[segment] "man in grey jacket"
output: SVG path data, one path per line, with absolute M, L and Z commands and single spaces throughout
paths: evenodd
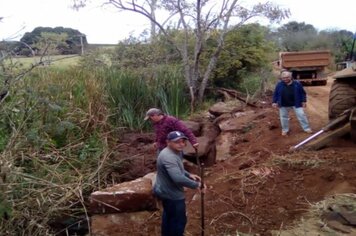
M 200 177 L 185 171 L 183 164 L 183 156 L 182 150 L 186 145 L 187 137 L 181 131 L 172 131 L 167 136 L 167 147 L 162 150 L 159 155 L 157 161 L 157 175 L 155 184 L 153 188 L 154 194 L 162 201 L 163 209 L 161 232 L 161 236 L 180 236 L 184 235 L 185 226 L 187 222 L 185 201 L 184 186 L 193 189 L 200 189 L 201 185 L 201 181 Z M 205 187 L 204 189 L 201 191 L 205 191 Z

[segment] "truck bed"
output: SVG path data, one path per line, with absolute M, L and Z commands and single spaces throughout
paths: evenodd
M 287 69 L 293 68 L 314 67 L 324 67 L 330 64 L 330 52 L 326 50 L 323 51 L 311 51 L 289 52 L 282 52 L 280 53 L 280 57 L 281 67 Z

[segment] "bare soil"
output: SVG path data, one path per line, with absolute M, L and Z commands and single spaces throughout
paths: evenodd
M 209 187 L 204 199 L 205 213 L 205 235 L 237 235 L 242 232 L 253 235 L 272 235 L 271 230 L 281 230 L 289 228 L 306 213 L 312 204 L 338 193 L 356 193 L 356 146 L 352 141 L 345 139 L 334 140 L 328 147 L 318 151 L 302 151 L 290 153 L 288 149 L 310 136 L 302 131 L 294 114 L 291 117 L 291 133 L 286 137 L 281 136 L 281 131 L 279 125 L 278 111 L 270 107 L 271 100 L 266 99 L 267 105 L 263 108 L 258 108 L 261 115 L 256 120 L 242 119 L 249 128 L 246 132 L 233 134 L 233 140 L 234 144 L 230 150 L 231 157 L 226 161 L 217 163 L 213 166 L 205 168 L 205 182 Z M 328 121 L 328 100 L 331 78 L 326 86 L 319 86 L 305 87 L 308 95 L 308 105 L 306 112 L 313 130 L 318 132 Z M 144 157 L 137 160 L 136 168 L 130 168 L 131 177 L 135 175 L 141 176 L 155 168 L 155 154 L 150 144 L 153 140 L 153 134 L 136 134 L 131 140 L 141 140 L 134 146 L 121 148 L 129 154 L 144 153 Z M 201 217 L 200 194 L 192 190 L 187 190 L 187 199 L 188 223 L 186 229 L 186 235 L 200 235 Z M 143 227 L 139 234 L 131 235 L 158 235 L 160 224 L 160 211 L 152 213 L 151 218 Z M 196 167 L 188 166 L 190 171 L 197 171 Z

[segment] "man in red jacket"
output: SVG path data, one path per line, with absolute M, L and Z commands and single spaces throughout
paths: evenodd
M 173 131 L 179 131 L 183 133 L 189 140 L 193 147 L 197 149 L 199 144 L 196 138 L 190 129 L 184 125 L 184 123 L 175 117 L 164 114 L 160 109 L 156 108 L 150 108 L 146 113 L 145 120 L 150 120 L 153 124 L 154 129 L 156 134 L 154 146 L 159 152 L 167 146 L 166 139 L 168 134 Z

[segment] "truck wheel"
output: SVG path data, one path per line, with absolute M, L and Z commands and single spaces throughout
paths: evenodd
M 335 118 L 345 110 L 346 110 L 354 106 L 356 106 L 356 83 L 352 83 L 342 82 L 335 80 L 332 85 L 331 88 L 329 96 L 329 113 L 328 111 L 329 119 L 331 120 Z

